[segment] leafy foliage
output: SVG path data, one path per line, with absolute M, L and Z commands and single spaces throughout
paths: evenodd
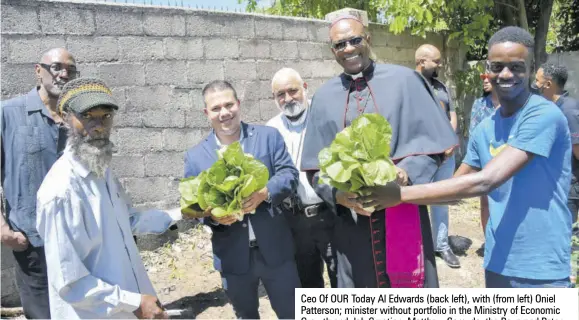
M 384 117 L 378 114 L 364 114 L 355 119 L 350 126 L 338 133 L 330 146 L 321 150 L 318 156 L 321 174 L 320 183 L 330 184 L 339 190 L 363 194 L 363 188 L 385 184 L 396 179 L 397 173 L 394 164 L 390 158 L 390 144 L 392 132 L 390 124 Z
M 179 185 L 179 189 L 181 196 L 180 202 L 182 213 L 192 213 L 190 207 L 197 205 L 203 210 L 212 209 L 211 214 L 218 217 L 241 213 L 243 200 L 253 193 L 265 187 L 269 179 L 269 171 L 265 165 L 248 154 L 244 154 L 238 141 L 218 151 L 218 160 L 208 169 L 204 171 L 198 176 L 182 179 Z

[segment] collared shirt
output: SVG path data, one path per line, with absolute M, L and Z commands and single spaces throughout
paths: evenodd
M 253 241 L 257 239 L 256 238 L 251 222 L 251 217 L 248 217 L 249 235 L 249 241 Z M 245 134 L 244 130 L 241 130 L 239 142 L 240 142 L 243 151 L 245 149 L 244 146 Z M 216 142 L 219 147 L 222 147 L 222 145 L 218 138 L 216 134 L 214 134 Z
M 450 112 L 454 112 L 455 108 L 451 98 L 450 91 L 446 85 L 436 78 L 432 78 L 432 84 L 434 91 L 437 97 L 443 105 L 446 115 L 450 120 Z
M 45 246 L 51 316 L 56 319 L 113 318 L 134 318 L 133 312 L 140 306 L 141 294 L 157 296 L 149 279 L 132 234 L 163 233 L 175 220 L 166 212 L 155 210 L 137 212 L 131 207 L 131 202 L 109 169 L 103 178 L 99 178 L 88 170 L 73 154 L 71 150 L 67 148 L 48 173 L 38 192 L 38 205 L 37 228 Z
M 495 109 L 493 105 L 492 100 L 491 94 L 486 95 L 475 100 L 473 104 L 471 109 L 471 113 L 469 129 L 469 136 L 471 136 L 473 132 L 475 127 L 483 120 L 487 117 L 494 113 Z
M 296 125 L 291 123 L 282 113 L 267 121 L 267 125 L 276 128 L 280 133 L 284 139 L 286 146 L 295 165 L 299 168 L 300 164 L 301 153 L 303 145 L 303 134 L 306 126 L 306 122 Z M 305 172 L 299 172 L 299 183 L 297 189 L 297 193 L 302 204 L 306 206 L 321 203 L 323 201 L 316 193 L 308 181 L 307 176 Z M 307 113 L 301 116 L 306 117 Z
M 25 234 L 33 246 L 37 247 L 43 245 L 35 226 L 36 220 L 36 194 L 45 176 L 62 153 L 66 140 L 66 129 L 55 122 L 39 96 L 37 88 L 33 88 L 28 94 L 2 102 L 1 108 L 1 134 L 2 142 L 1 153 L 2 161 L 1 174 L 2 186 L 6 201 L 6 213 L 10 227 Z

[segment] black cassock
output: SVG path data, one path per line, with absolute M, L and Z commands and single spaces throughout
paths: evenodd
M 301 170 L 307 172 L 317 193 L 330 205 L 339 218 L 336 221 L 334 245 L 338 253 L 338 287 L 390 287 L 390 280 L 386 273 L 385 218 L 384 211 L 375 212 L 369 217 L 353 214 L 349 209 L 335 203 L 335 190 L 327 185 L 319 185 L 317 175 L 319 171 L 318 154 L 322 149 L 330 145 L 336 135 L 362 113 L 379 113 L 387 119 L 392 126 L 391 156 L 398 166 L 406 171 L 411 184 L 419 184 L 431 182 L 436 171 L 443 160 L 445 151 L 457 145 L 457 138 L 431 87 L 420 74 L 405 66 L 373 63 L 360 74 L 353 76 L 344 73 L 326 82 L 315 94 L 309 110 L 301 160 Z M 419 206 L 424 259 L 424 287 L 438 287 L 438 281 L 430 223 L 427 207 Z

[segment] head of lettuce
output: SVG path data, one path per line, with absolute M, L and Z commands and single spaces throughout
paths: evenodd
M 269 172 L 265 165 L 248 154 L 244 153 L 239 142 L 235 142 L 218 150 L 218 160 L 208 169 L 197 176 L 182 179 L 179 184 L 181 213 L 186 214 L 193 214 L 198 210 L 192 209 L 198 206 L 204 211 L 210 209 L 212 215 L 218 218 L 231 215 L 237 215 L 238 219 L 243 219 L 242 208 L 243 200 L 253 193 L 265 187 L 269 179 Z

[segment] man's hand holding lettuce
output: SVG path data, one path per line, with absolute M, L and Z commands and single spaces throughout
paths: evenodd
M 397 180 L 403 183 L 406 176 L 402 169 L 397 168 L 390 158 L 390 144 L 392 133 L 390 125 L 384 117 L 378 114 L 364 114 L 354 120 L 350 126 L 338 133 L 330 146 L 320 151 L 318 156 L 321 172 L 320 183 L 325 183 L 335 187 L 338 191 L 336 198 L 337 202 L 363 215 L 368 215 L 375 210 L 372 206 L 364 208 L 357 199 L 361 196 L 368 195 L 371 188 L 384 185 Z
M 240 142 L 236 142 L 219 150 L 218 159 L 211 167 L 195 177 L 183 178 L 179 185 L 181 210 L 184 215 L 196 217 L 211 216 L 220 223 L 230 224 L 238 220 L 242 220 L 245 213 L 253 213 L 258 205 L 267 198 L 267 190 L 266 185 L 269 179 L 269 172 L 265 165 L 248 154 L 243 153 Z

